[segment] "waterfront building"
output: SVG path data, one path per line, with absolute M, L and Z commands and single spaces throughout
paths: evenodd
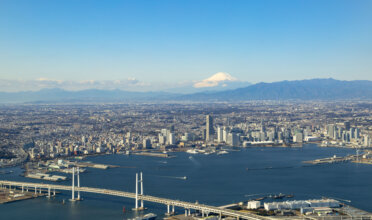
M 174 145 L 175 143 L 175 135 L 173 133 L 169 133 L 168 140 L 168 144 L 170 145 Z
M 237 134 L 233 132 L 231 133 L 229 133 L 227 139 L 227 143 L 232 146 L 239 146 L 239 138 L 238 134 Z
M 293 142 L 296 143 L 302 143 L 303 141 L 303 134 L 301 133 L 296 133 L 293 137 Z
M 146 137 L 143 141 L 143 148 L 146 149 L 150 149 L 152 147 L 151 142 L 151 140 L 147 138 Z
M 166 142 L 166 138 L 163 134 L 159 134 L 159 144 L 164 145 Z

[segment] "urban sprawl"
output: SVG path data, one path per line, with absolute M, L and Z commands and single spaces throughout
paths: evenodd
M 11 166 L 21 164 L 28 160 L 33 161 L 63 157 L 95 154 L 114 153 L 133 153 L 154 152 L 165 153 L 173 151 L 186 151 L 190 153 L 221 153 L 220 148 L 229 146 L 234 147 L 270 146 L 287 147 L 296 147 L 309 142 L 314 142 L 324 147 L 332 147 L 355 148 L 359 149 L 371 147 L 372 119 L 371 109 L 372 103 L 364 102 L 278 102 L 261 101 L 263 102 L 231 103 L 132 104 L 58 105 L 5 105 L 0 107 L 1 134 L 0 159 L 0 166 Z M 368 157 L 369 153 L 363 156 Z

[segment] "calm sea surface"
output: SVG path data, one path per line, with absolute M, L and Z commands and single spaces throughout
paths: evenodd
M 123 167 L 105 170 L 89 169 L 80 175 L 82 186 L 96 187 L 134 192 L 135 188 L 135 172 L 143 171 L 144 177 L 144 193 L 150 195 L 187 201 L 203 203 L 211 205 L 222 205 L 242 201 L 247 201 L 252 194 L 272 194 L 277 193 L 293 194 L 295 199 L 306 199 L 319 198 L 323 196 L 342 199 L 351 200 L 351 205 L 372 212 L 372 165 L 347 163 L 313 166 L 303 166 L 302 161 L 332 156 L 334 155 L 341 156 L 355 153 L 354 149 L 322 148 L 310 144 L 300 148 L 249 148 L 223 155 L 192 155 L 185 153 L 175 153 L 175 158 L 162 158 L 138 156 L 114 155 L 88 157 L 84 160 L 98 163 L 118 165 Z M 116 197 L 82 193 L 84 201 L 72 203 L 68 201 L 71 193 L 63 192 L 54 199 L 41 198 L 0 205 L 0 219 L 51 219 L 55 220 L 76 219 L 129 219 L 137 214 L 131 210 L 134 206 L 134 200 Z M 36 182 L 40 181 L 19 176 L 21 168 L 9 168 L 15 172 L 11 174 L 0 175 L 0 179 Z M 162 217 L 166 210 L 164 205 L 145 202 L 145 206 L 149 209 L 144 213 L 152 212 Z M 70 185 L 71 181 L 57 183 Z M 180 213 L 184 213 L 183 209 L 175 209 Z M 187 180 L 179 178 L 187 175 Z M 264 169 L 270 166 L 274 169 Z M 66 199 L 65 205 L 61 202 Z M 126 212 L 122 213 L 125 206 Z M 54 184 L 53 182 L 43 182 Z

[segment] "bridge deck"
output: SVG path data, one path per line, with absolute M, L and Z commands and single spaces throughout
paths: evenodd
M 242 219 L 253 220 L 265 220 L 271 218 L 255 215 L 250 213 L 246 213 L 222 208 L 213 206 L 182 201 L 169 199 L 165 198 L 156 197 L 148 195 L 138 195 L 138 199 L 150 202 L 157 203 L 190 209 L 219 214 L 226 216 L 234 217 Z M 72 186 L 59 185 L 38 183 L 20 182 L 12 181 L 0 181 L 0 184 L 4 185 L 8 185 L 20 187 L 42 188 L 68 191 L 72 191 Z M 104 189 L 88 187 L 75 187 L 75 191 L 85 192 L 116 196 L 135 199 L 136 195 L 135 193 L 128 192 L 108 189 Z

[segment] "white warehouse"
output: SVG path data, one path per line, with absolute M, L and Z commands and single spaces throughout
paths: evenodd
M 319 200 L 308 200 L 290 201 L 278 202 L 264 203 L 264 207 L 266 211 L 273 210 L 293 209 L 299 209 L 309 207 L 327 207 L 332 208 L 339 207 L 340 205 L 339 201 L 332 199 L 321 199 Z

